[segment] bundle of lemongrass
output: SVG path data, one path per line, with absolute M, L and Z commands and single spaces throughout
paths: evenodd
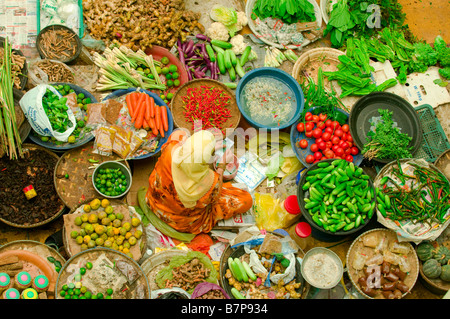
M 4 44 L 3 62 L 0 69 L 0 141 L 1 147 L 0 152 L 8 155 L 10 159 L 18 159 L 19 157 L 23 157 L 22 143 L 18 127 L 17 127 L 15 110 L 13 92 L 13 83 L 12 64 L 11 60 L 12 54 L 11 45 L 6 37 Z

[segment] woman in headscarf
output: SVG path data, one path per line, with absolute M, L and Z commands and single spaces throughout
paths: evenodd
M 159 218 L 178 231 L 195 234 L 209 232 L 219 220 L 228 219 L 239 213 L 246 213 L 252 207 L 252 197 L 248 192 L 232 186 L 231 183 L 222 183 L 222 176 L 226 165 L 223 159 L 216 172 L 209 167 L 216 142 L 214 136 L 211 132 L 201 130 L 186 139 L 186 133 L 179 131 L 174 132 L 163 146 L 161 155 L 154 169 L 149 178 L 149 186 L 146 196 L 148 205 Z

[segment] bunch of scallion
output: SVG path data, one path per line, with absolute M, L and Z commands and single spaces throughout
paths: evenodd
M 99 78 L 96 89 L 99 91 L 104 91 L 122 89 L 126 89 L 132 87 L 139 87 L 145 89 L 153 89 L 166 90 L 166 85 L 162 83 L 157 72 L 156 67 L 162 64 L 158 61 L 154 60 L 152 56 L 145 54 L 142 50 L 134 51 L 123 45 L 119 47 L 107 48 L 102 55 L 96 52 L 93 56 L 94 63 L 99 67 L 100 78 Z M 149 74 L 139 70 L 142 66 L 150 70 Z
M 2 64 L 0 70 L 0 138 L 1 150 L 13 160 L 23 157 L 22 143 L 19 131 L 17 126 L 13 93 L 13 81 L 14 75 L 12 74 L 11 61 L 12 52 L 11 45 L 7 37 L 4 43 L 4 52 Z

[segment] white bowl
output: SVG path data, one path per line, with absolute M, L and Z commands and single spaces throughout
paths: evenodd
M 321 289 L 330 289 L 336 286 L 340 281 L 342 277 L 343 273 L 343 264 L 341 260 L 338 255 L 329 249 L 322 247 L 316 247 L 309 250 L 305 255 L 302 261 L 301 265 L 301 269 L 302 275 L 307 282 L 312 286 Z M 325 255 L 327 259 L 335 264 L 335 273 L 332 279 L 326 278 L 328 279 L 326 283 L 319 283 L 314 280 L 309 274 L 305 272 L 305 268 L 308 263 L 312 262 L 312 257 L 316 256 L 319 254 Z M 323 274 L 326 270 L 324 266 L 319 266 L 314 267 L 314 274 L 317 275 Z

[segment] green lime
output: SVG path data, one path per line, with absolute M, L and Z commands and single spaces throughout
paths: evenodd
M 167 75 L 165 74 L 169 73 L 169 68 L 167 67 L 163 67 L 162 70 L 162 74 Z
M 92 293 L 89 291 L 87 291 L 84 295 L 87 299 L 91 299 L 92 297 Z
M 166 65 L 170 62 L 168 57 L 165 57 L 165 56 L 161 58 L 160 62 L 165 65 Z
M 74 290 L 74 294 L 77 295 L 77 296 L 81 294 L 81 290 L 77 288 L 77 289 Z
M 178 79 L 179 77 L 179 73 L 177 72 L 173 72 L 172 75 L 172 79 Z
M 168 100 L 172 99 L 174 94 L 170 92 L 170 93 L 167 94 L 167 98 Z
M 99 299 L 103 299 L 104 297 L 105 296 L 101 293 L 97 293 L 97 298 Z
M 88 269 L 92 269 L 92 265 L 93 266 L 91 262 L 87 262 L 86 264 L 86 268 Z
M 166 83 L 167 86 L 170 87 L 174 85 L 174 82 L 172 80 L 168 80 Z
M 113 294 L 113 290 L 110 288 L 109 287 L 106 291 L 107 295 L 112 295 Z
M 180 85 L 180 81 L 177 79 L 175 80 L 174 81 L 174 86 L 177 87 Z
M 157 74 L 161 74 L 162 70 L 160 66 L 155 66 L 155 68 L 157 72 Z
M 60 296 L 63 297 L 66 295 L 66 291 L 62 290 L 61 292 L 60 290 Z
M 71 299 L 71 296 L 68 294 L 67 293 L 64 297 L 64 299 Z
M 167 80 L 171 80 L 172 78 L 172 74 L 168 73 L 165 75 L 165 77 Z
M 177 66 L 172 64 L 172 65 L 169 66 L 169 71 L 172 73 L 177 71 L 178 70 Z
M 86 268 L 82 268 L 84 267 L 80 268 L 80 274 L 83 275 L 86 273 Z

